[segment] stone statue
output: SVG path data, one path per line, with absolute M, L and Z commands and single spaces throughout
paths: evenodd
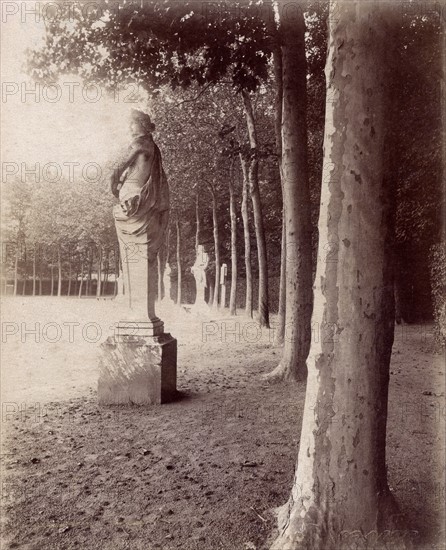
M 205 251 L 203 245 L 198 245 L 196 259 L 194 265 L 190 268 L 194 276 L 196 284 L 196 299 L 193 308 L 197 308 L 208 307 L 208 306 L 205 300 L 205 290 L 207 286 L 207 276 L 206 272 L 209 262 L 209 255 Z
M 162 332 L 162 324 L 155 314 L 155 308 L 157 271 L 156 264 L 158 251 L 163 241 L 169 218 L 169 188 L 162 164 L 161 154 L 152 137 L 154 128 L 149 115 L 133 108 L 131 114 L 130 130 L 133 138 L 126 157 L 112 174 L 111 181 L 111 191 L 119 200 L 113 212 L 122 261 L 125 293 L 125 302 L 128 306 L 127 321 L 148 322 L 155 329 L 153 334 Z
M 133 138 L 125 159 L 111 176 L 111 191 L 120 201 L 114 208 L 113 212 L 120 249 L 124 285 L 123 308 L 126 312 L 117 324 L 115 332 L 101 345 L 102 351 L 99 364 L 98 399 L 101 405 L 140 405 L 159 404 L 175 397 L 176 391 L 177 340 L 164 331 L 163 322 L 155 315 L 155 302 L 157 290 L 157 253 L 163 241 L 169 214 L 169 190 L 162 164 L 160 152 L 152 137 L 153 125 L 148 115 L 140 111 L 132 110 L 130 127 Z
M 165 267 L 163 280 L 164 288 L 164 296 L 162 300 L 162 303 L 166 305 L 173 305 L 174 303 L 171 297 L 171 274 L 172 272 L 170 264 L 167 261 Z

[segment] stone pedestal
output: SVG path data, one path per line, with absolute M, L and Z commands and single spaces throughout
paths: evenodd
M 119 334 L 119 324 L 117 333 L 109 338 L 101 345 L 102 354 L 99 366 L 98 395 L 99 405 L 148 405 L 159 404 L 172 400 L 176 392 L 177 341 L 170 334 L 162 333 L 158 336 L 147 336 L 141 335 L 148 327 L 141 327 L 141 331 L 134 335 Z

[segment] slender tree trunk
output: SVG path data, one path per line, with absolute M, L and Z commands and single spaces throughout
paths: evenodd
M 198 251 L 198 247 L 200 243 L 201 227 L 200 219 L 199 206 L 199 194 L 197 189 L 196 198 L 195 212 L 196 214 L 196 229 L 195 244 L 195 248 L 196 252 Z
M 42 296 L 42 258 L 40 258 L 39 263 L 39 296 Z
M 51 294 L 49 295 L 53 296 L 54 294 L 54 262 L 52 262 L 51 267 Z M 53 259 L 54 261 L 54 258 Z
M 278 317 L 277 327 L 274 336 L 274 344 L 277 346 L 281 346 L 284 344 L 286 316 L 286 256 L 287 252 L 286 247 L 286 231 L 285 212 L 283 207 L 282 212 L 282 225 L 281 248 L 280 278 L 279 285 L 279 294 Z
M 69 268 L 68 281 L 68 285 L 67 294 L 69 297 L 71 293 L 72 279 L 72 265 L 71 258 L 69 258 Z
M 181 307 L 182 297 L 182 275 L 181 252 L 181 241 L 179 221 L 177 218 L 176 222 L 177 244 L 177 273 L 178 271 L 177 279 L 177 305 Z
M 171 227 L 170 223 L 169 223 L 166 234 L 165 251 L 166 249 L 165 258 L 165 263 L 166 265 L 169 261 L 170 257 L 170 239 Z
M 293 17 L 286 16 L 281 18 L 279 30 L 282 46 L 282 72 L 283 96 L 282 119 L 282 180 L 285 226 L 286 292 L 285 335 L 283 353 L 280 363 L 274 371 L 266 377 L 271 381 L 286 379 L 302 380 L 306 378 L 306 361 L 310 347 L 311 333 L 312 289 L 312 263 L 310 201 L 307 159 L 307 137 L 306 114 L 307 105 L 306 84 L 305 29 L 303 11 L 294 13 Z M 285 6 L 281 1 L 280 6 Z
M 22 292 L 22 296 L 25 296 L 26 291 L 27 275 L 28 277 L 27 270 L 27 259 L 26 250 L 26 246 L 25 244 L 24 256 L 24 260 L 23 279 Z
M 92 251 L 89 259 L 88 274 L 87 286 L 86 291 L 86 295 L 90 297 L 92 290 L 92 272 L 93 266 L 94 252 Z
M 16 251 L 15 259 L 14 272 L 14 286 L 13 295 L 17 297 L 18 289 L 18 271 L 19 259 L 20 251 L 19 244 L 17 244 Z
M 218 308 L 219 304 L 220 271 L 221 266 L 220 255 L 220 243 L 218 223 L 217 204 L 215 190 L 211 187 L 212 201 L 213 231 L 215 254 L 215 284 L 212 305 L 213 308 Z
M 275 137 L 278 159 L 283 205 L 284 201 L 282 161 L 282 113 L 283 95 L 282 54 L 280 40 L 274 20 L 271 16 L 269 19 L 275 39 L 275 43 L 273 47 L 273 65 L 275 77 L 275 86 L 276 90 L 275 97 Z M 275 345 L 279 346 L 283 345 L 285 336 L 286 292 L 286 234 L 285 211 L 283 206 L 282 213 L 281 259 L 280 268 L 279 299 L 278 310 L 278 321 L 274 341 Z
M 161 249 L 158 251 L 157 258 L 158 281 L 158 291 L 157 296 L 158 302 L 162 300 L 164 295 L 163 288 L 163 271 L 161 255 Z
M 248 178 L 253 209 L 255 233 L 256 237 L 259 273 L 258 313 L 260 326 L 269 327 L 268 283 L 268 271 L 266 241 L 263 220 L 262 206 L 260 196 L 258 173 L 259 164 L 256 132 L 255 123 L 251 99 L 248 92 L 244 91 L 242 93 L 244 109 L 247 125 L 251 151 L 248 174 Z
M 102 287 L 102 295 L 106 296 L 107 291 L 107 287 L 109 274 L 109 251 L 107 250 L 105 261 L 104 274 L 104 279 Z
M 238 259 L 237 240 L 237 222 L 235 206 L 234 185 L 233 179 L 234 175 L 234 159 L 231 160 L 229 179 L 230 218 L 231 236 L 231 286 L 229 307 L 230 315 L 236 315 L 236 304 L 237 282 Z
M 392 50 L 396 26 L 389 27 L 395 12 L 381 2 L 351 2 L 337 3 L 335 17 L 330 17 L 329 53 L 326 66 L 327 86 L 323 177 L 319 226 L 319 259 L 317 268 L 313 322 L 321 330 L 312 338 L 306 395 L 297 466 L 291 496 L 279 515 L 279 533 L 272 548 L 277 550 L 309 548 L 338 549 L 357 547 L 372 548 L 365 540 L 367 534 L 395 529 L 394 503 L 387 485 L 385 451 L 389 366 L 394 333 L 394 314 L 392 268 L 393 217 L 392 178 L 387 178 L 385 129 L 389 114 L 386 95 L 392 87 L 391 72 L 387 70 L 387 58 Z M 326 258 L 327 242 L 332 253 Z
M 79 288 L 79 292 L 78 297 L 81 298 L 82 294 L 83 285 L 84 279 L 84 262 L 82 259 L 81 264 L 80 283 Z
M 245 263 L 246 285 L 245 315 L 252 318 L 253 314 L 252 295 L 253 297 L 252 277 L 251 254 L 251 242 L 249 224 L 248 195 L 248 168 L 247 161 L 240 155 L 243 178 L 241 213 L 242 217 L 244 234 L 244 249 Z
M 96 296 L 98 299 L 101 295 L 102 281 L 102 271 L 103 253 L 102 246 L 99 246 L 98 253 L 98 262 L 97 277 L 97 281 Z
M 59 245 L 57 250 L 58 264 L 58 287 L 57 296 L 61 298 L 62 290 L 62 266 L 60 249 Z
M 33 267 L 32 286 L 32 296 L 35 297 L 36 293 L 36 245 L 34 242 L 33 255 Z
M 79 272 L 77 267 L 76 267 L 74 283 L 74 296 L 78 295 L 77 294 L 78 286 Z
M 118 283 L 117 279 L 121 277 L 120 268 L 120 258 L 119 247 L 115 252 L 115 297 L 119 294 L 119 290 Z

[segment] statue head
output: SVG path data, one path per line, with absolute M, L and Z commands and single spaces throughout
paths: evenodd
M 131 134 L 135 137 L 144 134 L 150 134 L 154 131 L 155 127 L 151 120 L 150 116 L 142 111 L 136 109 L 132 109 L 130 116 L 130 130 Z

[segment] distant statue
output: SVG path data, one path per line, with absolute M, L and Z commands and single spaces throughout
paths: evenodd
M 157 289 L 157 253 L 163 241 L 169 218 L 169 190 L 166 176 L 163 169 L 160 151 L 153 139 L 152 134 L 154 127 L 149 115 L 141 111 L 132 109 L 131 114 L 130 129 L 133 139 L 124 158 L 112 175 L 111 180 L 111 191 L 119 201 L 113 211 L 122 260 L 125 295 L 125 301 L 129 309 L 129 319 L 137 321 L 150 321 L 160 326 L 161 321 L 155 315 L 155 301 Z
M 174 303 L 171 297 L 171 274 L 172 272 L 170 264 L 167 261 L 165 267 L 163 280 L 164 288 L 164 297 L 161 301 L 165 304 L 170 305 L 174 304 Z
M 193 273 L 195 279 L 196 285 L 196 299 L 193 307 L 198 307 L 207 306 L 205 299 L 205 290 L 207 286 L 207 277 L 206 270 L 208 266 L 209 262 L 209 255 L 204 250 L 204 245 L 198 245 L 196 259 L 194 264 L 191 268 L 191 272 Z

